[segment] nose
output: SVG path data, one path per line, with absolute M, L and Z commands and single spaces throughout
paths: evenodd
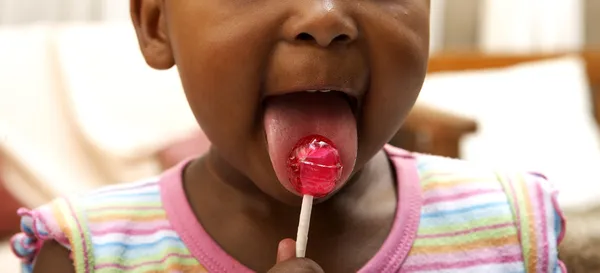
M 345 44 L 350 43 L 356 39 L 358 35 L 358 29 L 352 17 L 347 14 L 342 8 L 336 5 L 336 0 L 304 0 L 295 2 L 300 6 L 297 13 L 291 16 L 284 26 L 284 31 L 286 40 L 296 43 L 313 43 L 322 47 L 327 47 L 334 44 Z

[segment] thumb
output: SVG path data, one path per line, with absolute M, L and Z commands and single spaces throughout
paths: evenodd
M 294 258 L 296 253 L 295 252 L 295 248 L 296 242 L 292 239 L 287 239 L 281 240 L 278 246 L 278 249 L 276 263 L 284 262 L 285 261 Z

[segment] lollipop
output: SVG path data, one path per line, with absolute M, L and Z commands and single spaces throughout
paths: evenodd
M 301 258 L 305 256 L 312 206 L 314 197 L 321 197 L 325 196 L 334 190 L 336 183 L 339 182 L 342 172 L 342 166 L 340 156 L 332 141 L 320 135 L 311 135 L 303 138 L 295 145 L 291 152 L 287 163 L 289 178 L 291 183 L 298 193 L 302 194 L 303 198 L 298 229 L 296 244 L 296 256 Z

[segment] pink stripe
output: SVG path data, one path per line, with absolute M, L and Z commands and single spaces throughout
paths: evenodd
M 34 212 L 36 211 L 33 211 L 32 214 L 33 219 L 31 228 L 33 232 L 33 235 L 39 239 L 36 241 L 43 243 L 42 241 L 47 240 L 49 236 L 48 235 L 44 236 L 41 235 L 38 229 L 38 226 L 37 221 L 41 221 L 42 223 L 40 224 L 44 225 L 43 221 L 40 220 L 43 219 L 43 218 L 38 215 L 39 214 Z M 46 231 L 48 231 L 48 229 L 46 226 Z M 41 245 L 39 245 L 40 250 L 41 249 Z
M 465 260 L 483 260 L 493 258 L 500 256 L 509 256 L 522 255 L 520 244 L 515 244 L 511 245 L 507 245 L 498 247 L 471 250 L 467 251 L 456 251 L 448 253 L 432 254 L 411 255 L 407 260 L 403 266 L 420 266 L 425 264 L 438 263 L 458 263 Z
M 144 235 L 153 233 L 160 230 L 172 230 L 172 228 L 168 221 L 164 220 L 150 222 L 136 223 L 131 224 L 131 221 L 122 220 L 122 221 L 107 222 L 100 224 L 94 224 L 89 226 L 90 230 L 90 233 L 96 236 L 104 235 L 112 233 L 121 233 L 129 231 L 133 232 L 138 235 Z
M 96 237 L 112 234 L 118 234 L 130 236 L 137 236 L 152 235 L 158 232 L 163 231 L 173 231 L 172 229 L 168 228 L 166 229 L 145 229 L 141 230 L 133 229 L 126 229 L 116 230 L 113 232 L 105 232 L 101 234 L 97 233 L 92 234 Z
M 26 251 L 31 251 L 32 249 L 32 247 L 25 244 L 26 239 L 21 239 L 23 240 L 19 240 L 19 244 L 23 250 L 24 249 Z M 38 249 L 34 249 L 37 251 L 38 251 Z
M 62 245 L 70 248 L 70 244 L 69 240 L 64 233 L 61 228 L 56 221 L 56 219 L 50 209 L 42 209 L 38 210 L 39 214 L 36 214 L 37 219 L 42 222 L 46 229 L 49 235 L 53 237 L 53 239 Z M 42 217 L 46 215 L 49 217 Z
M 541 254 L 540 261 L 537 266 L 541 267 L 539 272 L 548 272 L 548 259 L 549 255 L 548 232 L 545 203 L 544 196 L 542 190 L 541 183 L 545 181 L 541 181 L 538 183 L 536 183 L 536 196 L 538 203 L 538 214 L 540 218 L 538 223 L 541 227 L 542 236 L 541 237 L 542 239 L 540 243 L 538 240 L 538 245 L 540 248 Z
M 560 272 L 563 273 L 567 273 L 567 270 L 565 264 L 561 261 L 557 262 L 559 263 L 559 266 L 561 270 Z
M 504 223 L 486 226 L 479 227 L 471 229 L 458 231 L 454 232 L 444 233 L 433 234 L 419 235 L 416 237 L 421 238 L 433 238 L 450 237 L 459 235 L 463 235 L 477 232 L 481 231 L 494 229 L 498 229 L 510 226 L 514 226 L 514 223 L 510 222 L 506 223 Z
M 111 263 L 109 264 L 103 264 L 97 265 L 95 266 L 95 270 L 105 269 L 112 268 L 123 270 L 133 270 L 140 267 L 151 265 L 160 265 L 165 262 L 168 258 L 174 257 L 183 258 L 193 258 L 193 256 L 176 253 L 169 253 L 159 260 L 144 262 L 139 264 L 126 266 L 124 265 Z
M 428 198 L 424 200 L 424 205 L 429 205 L 433 203 L 451 201 L 455 201 L 461 199 L 467 198 L 478 195 L 482 194 L 495 193 L 502 192 L 502 190 L 498 189 L 478 189 L 473 191 L 443 196 L 439 196 Z
M 522 261 L 522 253 L 517 255 L 503 256 L 499 256 L 482 259 L 477 259 L 465 261 L 449 262 L 439 262 L 412 266 L 408 266 L 401 271 L 405 272 L 409 272 L 433 270 L 446 269 L 462 269 L 470 267 L 479 266 L 489 264 L 498 264 L 519 262 Z
M 71 213 L 71 215 L 76 223 L 79 233 L 80 238 L 82 242 L 82 247 L 84 258 L 85 272 L 90 272 L 88 257 L 89 253 L 87 247 L 88 242 L 86 240 L 85 236 L 83 232 L 82 226 L 72 205 L 66 198 L 65 201 L 67 204 Z

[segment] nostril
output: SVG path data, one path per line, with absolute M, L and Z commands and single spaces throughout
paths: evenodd
M 307 33 L 303 32 L 296 36 L 296 40 L 304 41 L 308 41 L 315 40 L 313 36 Z
M 334 44 L 344 44 L 349 43 L 353 39 L 350 35 L 346 34 L 340 34 L 328 36 L 323 35 L 323 37 L 316 36 L 308 32 L 300 32 L 295 37 L 295 41 L 302 42 L 314 43 L 318 44 L 322 46 L 328 46 Z
M 349 36 L 345 34 L 343 34 L 336 36 L 333 40 L 333 42 L 342 43 L 348 42 L 351 39 L 350 36 Z

